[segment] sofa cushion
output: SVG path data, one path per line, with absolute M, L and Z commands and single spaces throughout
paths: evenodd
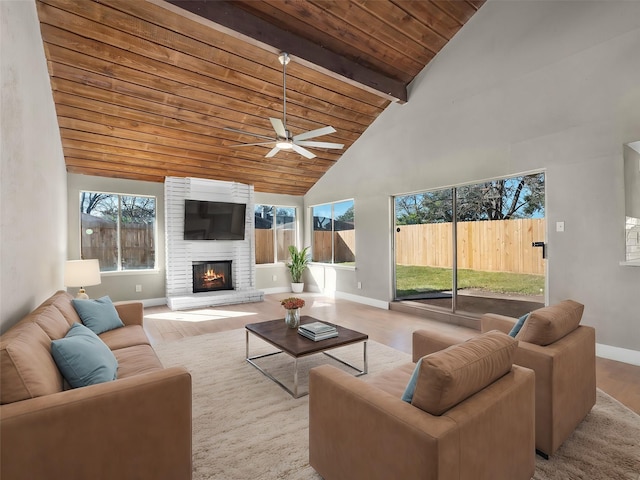
M 81 320 L 71 302 L 74 297 L 66 291 L 60 290 L 53 295 L 42 304 L 41 306 L 52 305 L 58 309 L 68 323 L 67 331 L 75 323 L 81 323 Z
M 137 345 L 113 351 L 118 361 L 118 378 L 125 378 L 155 371 L 162 370 L 163 366 L 152 347 L 149 345 Z
M 83 325 L 75 323 L 64 338 L 52 341 L 51 352 L 56 363 L 62 374 L 72 387 L 76 388 L 116 380 L 118 363 L 112 352 L 93 331 Z
M 60 311 L 54 305 L 49 305 L 40 307 L 30 314 L 34 322 L 41 327 L 51 340 L 59 339 L 64 337 L 68 331 L 70 327 L 67 321 Z
M 514 356 L 518 342 L 504 333 L 494 330 L 443 350 L 423 357 L 412 402 L 413 405 L 433 415 L 440 415 L 501 377 L 511 370 Z
M 59 392 L 63 391 L 63 379 L 50 353 L 51 340 L 38 324 L 23 320 L 2 335 L 0 342 L 0 404 L 6 404 Z
M 72 299 L 73 305 L 81 319 L 83 324 L 89 328 L 97 335 L 110 330 L 121 327 L 124 325 L 117 312 L 109 296 L 105 296 L 98 299 Z
M 113 351 L 119 349 L 137 345 L 149 345 L 150 343 L 142 326 L 138 325 L 126 325 L 123 327 L 107 331 L 99 335 L 100 339 Z
M 415 363 L 409 362 L 396 367 L 359 377 L 363 381 L 375 387 L 388 393 L 396 398 L 401 398 L 406 387 L 415 368 Z
M 566 300 L 557 304 L 532 311 L 515 338 L 518 340 L 543 346 L 551 344 L 565 336 L 574 330 L 578 327 L 584 310 L 584 305 L 571 300 Z

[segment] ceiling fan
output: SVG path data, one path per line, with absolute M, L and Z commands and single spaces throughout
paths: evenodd
M 283 66 L 283 119 L 275 118 L 269 118 L 276 135 L 276 138 L 227 127 L 223 128 L 226 130 L 267 140 L 263 142 L 232 145 L 234 147 L 254 146 L 263 145 L 274 145 L 273 149 L 268 152 L 264 157 L 272 157 L 277 154 L 280 150 L 292 150 L 300 154 L 309 159 L 317 156 L 303 147 L 311 147 L 333 149 L 340 149 L 344 148 L 344 144 L 314 141 L 309 141 L 309 139 L 336 132 L 333 127 L 327 126 L 296 135 L 292 135 L 286 125 L 286 67 L 290 60 L 289 54 L 283 51 L 278 57 L 280 62 Z

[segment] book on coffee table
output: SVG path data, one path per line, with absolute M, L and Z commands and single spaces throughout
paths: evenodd
M 319 334 L 313 334 L 303 329 L 299 328 L 298 333 L 306 338 L 314 341 L 318 341 L 336 337 L 338 336 L 338 332 L 336 331 Z
M 304 324 L 299 327 L 298 332 L 301 335 L 312 340 L 317 341 L 336 337 L 338 336 L 338 332 L 335 326 L 316 321 L 308 324 Z
M 326 324 L 322 322 L 317 321 L 311 323 L 300 325 L 299 329 L 304 330 L 312 334 L 318 335 L 330 332 L 337 332 L 336 326 Z

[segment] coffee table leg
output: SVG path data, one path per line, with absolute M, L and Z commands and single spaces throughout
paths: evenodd
M 298 398 L 298 359 L 294 357 L 294 392 L 293 396 L 294 398 Z
M 249 357 L 249 331 L 247 330 L 245 330 L 245 358 L 248 359 Z
M 364 341 L 363 344 L 363 365 L 364 363 L 363 373 L 366 374 L 368 373 L 368 367 L 367 348 L 367 341 Z

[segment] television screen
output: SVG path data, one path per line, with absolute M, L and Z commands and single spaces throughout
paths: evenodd
M 184 240 L 244 240 L 245 226 L 245 217 L 246 205 L 242 204 L 223 202 L 212 202 L 186 199 L 185 204 Z

